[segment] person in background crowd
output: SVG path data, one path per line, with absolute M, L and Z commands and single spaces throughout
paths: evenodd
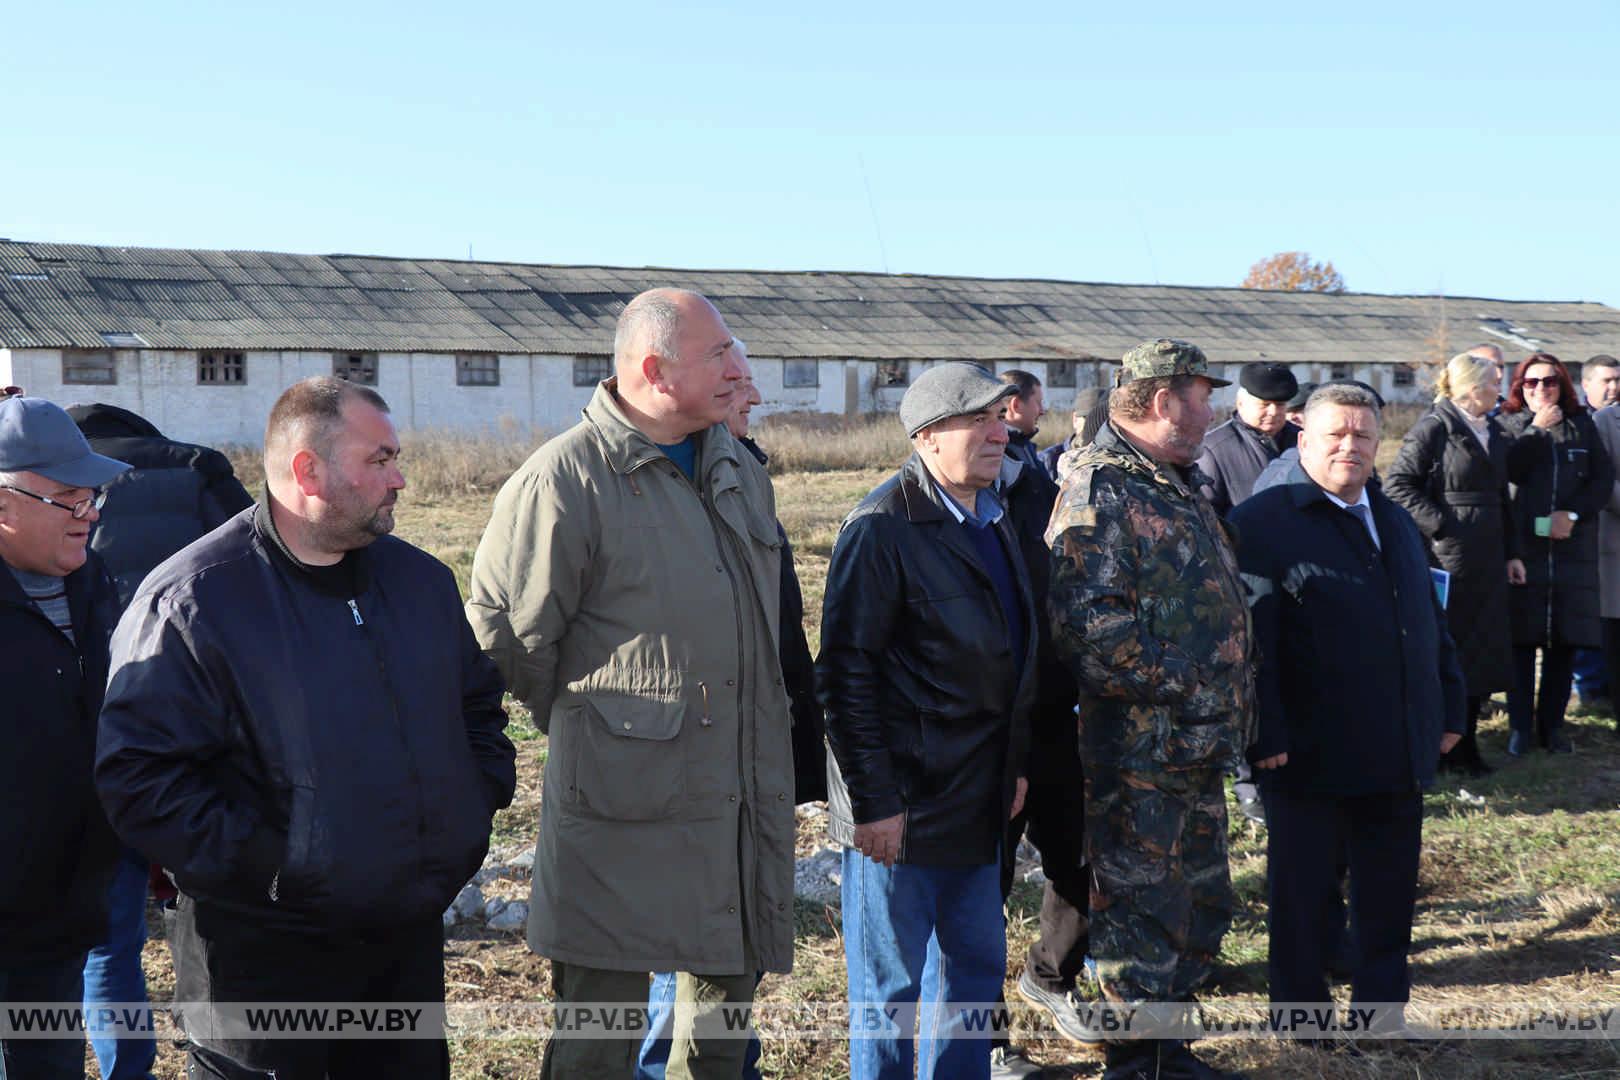
M 1504 427 L 1513 439 L 1507 459 L 1508 478 L 1514 485 L 1514 516 L 1526 579 L 1510 589 L 1515 678 L 1508 695 L 1510 724 L 1509 755 L 1522 758 L 1536 743 L 1557 754 L 1574 749 L 1561 728 L 1571 689 L 1573 650 L 1601 646 L 1597 516 L 1611 496 L 1615 473 L 1592 419 L 1578 402 L 1568 372 L 1554 355 L 1536 352 L 1518 367 L 1505 406 Z M 1537 650 L 1542 651 L 1539 695 L 1535 679 Z
M 145 576 L 162 561 L 254 503 L 237 479 L 228 460 L 214 449 L 168 440 L 146 419 L 120 407 L 101 403 L 69 407 L 68 412 L 96 452 L 127 462 L 131 467 L 107 486 L 103 515 L 91 535 L 90 546 L 102 558 L 117 584 L 121 612 Z M 108 898 L 110 917 L 105 938 L 91 950 L 85 968 L 84 1006 L 88 1012 L 104 1004 L 146 1002 L 147 996 L 141 956 L 146 936 L 145 904 L 150 867 L 137 851 L 123 849 Z M 112 1037 L 90 1030 L 90 1041 L 104 1080 L 133 1080 L 150 1076 L 157 1052 L 151 1031 L 132 1031 Z
M 1318 388 L 1319 384 L 1314 382 L 1299 383 L 1295 393 L 1286 404 L 1285 409 L 1287 419 L 1290 425 L 1297 429 L 1303 426 L 1303 417 L 1304 407 L 1311 394 Z
M 1039 458 L 1049 477 L 1056 483 L 1061 481 L 1061 458 L 1071 450 L 1082 448 L 1092 441 L 1107 419 L 1108 388 L 1087 387 L 1078 391 L 1075 396 L 1071 435 L 1061 442 L 1040 452 Z
M 1086 852 L 1092 872 L 1090 942 L 1104 999 L 1111 1004 L 1186 1002 L 1208 978 L 1235 905 L 1227 861 L 1227 822 L 1223 775 L 1238 764 L 1253 732 L 1253 652 L 1249 618 L 1229 532 L 1204 497 L 1196 461 L 1212 417 L 1211 390 L 1230 383 L 1210 376 L 1203 351 L 1185 342 L 1159 338 L 1127 351 L 1109 401 L 1110 421 L 1074 459 L 1045 537 L 1053 558 L 1048 602 L 1055 648 L 1079 683 L 1080 755 L 1084 763 Z M 1147 1038 L 1108 1042 L 1106 1080 L 1223 1077 L 1180 1043 Z
M 633 1076 L 643 1033 L 606 1027 L 574 1004 L 646 1002 L 649 971 L 676 971 L 677 1009 L 668 1075 L 737 1078 L 749 1043 L 719 1022 L 748 1017 L 758 973 L 790 971 L 793 954 L 794 787 L 790 700 L 777 653 L 783 552 L 767 470 L 725 428 L 746 372 L 730 330 L 709 300 L 688 290 L 661 288 L 639 293 L 620 312 L 614 340 L 615 375 L 599 384 L 578 425 L 545 443 L 502 487 L 474 560 L 467 609 L 477 635 L 550 738 L 532 888 L 528 946 L 550 960 L 558 1018 L 580 1037 L 552 1037 L 541 1066 L 545 1078 Z
M 1440 761 L 1442 769 L 1455 769 L 1477 775 L 1489 772 L 1477 745 L 1478 714 L 1491 693 L 1511 687 L 1513 660 L 1508 583 L 1523 584 L 1526 569 L 1520 558 L 1507 479 L 1508 440 L 1499 423 L 1488 416 L 1500 392 L 1500 373 L 1493 363 L 1466 352 L 1451 358 L 1436 381 L 1434 408 L 1407 432 L 1398 456 L 1385 477 L 1385 494 L 1409 512 L 1429 543 L 1435 562 L 1450 575 L 1446 612 L 1468 693 L 1466 734 Z
M 1000 373 L 999 380 L 1015 387 L 1018 393 L 1007 399 L 1005 421 L 1008 431 L 1006 454 L 1036 470 L 1042 467 L 1035 445 L 1039 422 L 1047 413 L 1042 382 L 1032 373 L 1015 368 Z
M 1574 686 L 1581 705 L 1588 710 L 1612 710 L 1610 697 L 1612 685 L 1602 649 L 1576 649 L 1573 661 Z M 1620 399 L 1620 362 L 1604 354 L 1593 357 L 1580 367 L 1580 387 L 1589 411 L 1595 413 Z
M 0 835 L 4 836 L 5 872 L 0 881 L 0 1002 L 67 1003 L 81 1000 L 86 953 L 107 931 L 107 894 L 116 862 L 117 846 L 92 784 L 97 716 L 108 671 L 108 643 L 119 610 L 116 587 L 98 557 L 86 549 L 91 530 L 99 518 L 99 490 L 125 471 L 128 465 L 93 452 L 66 412 L 47 400 L 12 395 L 0 403 L 0 625 L 0 681 L 5 688 L 0 766 Z M 84 1034 L 63 1038 L 0 1038 L 0 1075 L 27 1080 L 76 1080 L 84 1075 Z
M 1234 417 L 1210 431 L 1196 465 L 1208 480 L 1204 492 L 1218 513 L 1225 517 L 1234 505 L 1250 496 L 1254 482 L 1268 463 L 1293 446 L 1296 429 L 1287 422 L 1286 405 L 1298 390 L 1297 379 L 1286 365 L 1273 362 L 1255 362 L 1244 365 L 1240 373 Z
M 1007 441 L 1004 401 L 1017 391 L 974 363 L 944 362 L 929 369 L 907 388 L 898 412 L 915 449 L 911 457 L 852 511 L 839 532 L 828 570 L 817 677 L 832 757 L 829 769 L 829 838 L 844 846 L 841 889 L 849 1002 L 900 1009 L 892 1030 L 850 1038 L 853 1080 L 927 1080 L 988 1075 L 992 1047 L 956 1007 L 995 1001 L 1002 988 L 1006 958 L 1001 886 L 1008 823 L 1022 808 L 1028 782 L 1028 712 L 1035 686 L 1038 632 L 1029 579 L 1011 523 L 991 487 L 1000 475 Z M 913 1054 L 912 1016 L 921 1001 L 921 1045 Z
M 1351 1000 L 1357 1003 L 1404 1003 L 1409 999 L 1408 954 L 1416 895 L 1423 809 L 1421 789 L 1432 782 L 1438 755 L 1456 743 L 1465 727 L 1464 687 L 1441 605 L 1430 581 L 1426 544 L 1410 516 L 1369 484 L 1379 439 L 1379 409 L 1369 391 L 1337 384 L 1321 387 L 1309 401 L 1299 442 L 1300 459 L 1285 483 L 1256 494 L 1232 513 L 1259 646 L 1259 736 L 1247 753 L 1257 769 L 1266 806 L 1270 997 L 1274 1003 L 1330 1003 L 1326 978 L 1338 929 L 1338 856 L 1348 847 L 1352 928 L 1358 945 Z M 1400 1014 L 1378 1018 L 1388 1031 L 1402 1028 Z
M 399 442 L 385 400 L 369 388 L 324 375 L 294 383 L 273 405 L 263 441 L 267 497 L 167 560 L 142 582 L 114 633 L 112 673 L 100 721 L 95 782 L 110 819 L 125 843 L 171 871 L 180 891 L 171 928 L 178 1002 L 427 1003 L 441 1007 L 445 994 L 442 914 L 487 853 L 492 816 L 510 802 L 515 786 L 514 748 L 504 734 L 501 679 L 467 627 L 453 574 L 442 563 L 390 534 L 400 489 Z M 188 1004 L 189 1077 L 450 1077 L 441 1015 L 424 1015 L 413 1037 L 374 1041 L 258 1033 L 194 1018 Z
M 1489 362 L 1496 367 L 1501 376 L 1501 380 L 1505 385 L 1508 375 L 1504 354 L 1499 346 L 1489 343 L 1480 343 L 1468 349 L 1467 354 Z M 1506 399 L 1500 392 L 1497 401 L 1487 415 L 1494 420 L 1501 415 Z
M 1599 520 L 1599 570 L 1603 647 L 1611 695 L 1620 677 L 1620 468 L 1616 468 L 1616 483 L 1605 500 Z M 1620 359 L 1605 354 L 1590 357 L 1583 371 L 1583 384 L 1590 376 L 1601 391 L 1602 404 L 1593 415 L 1594 426 L 1611 463 L 1620 462 L 1620 395 Z M 1616 727 L 1620 731 L 1620 710 L 1617 710 Z M 1592 389 L 1588 388 L 1588 398 L 1592 400 Z
M 1049 1012 L 1061 1035 L 1084 1044 L 1100 1041 L 1082 1020 L 1075 982 L 1084 970 L 1088 949 L 1089 870 L 1084 855 L 1084 775 L 1078 751 L 1076 712 L 1077 690 L 1072 676 L 1052 646 L 1050 620 L 1038 616 L 1035 621 L 1037 641 L 1035 695 L 1030 715 L 1031 745 L 1028 789 L 1023 812 L 1010 822 L 1005 845 L 1015 853 L 1027 827 L 1029 839 L 1039 852 L 1045 878 L 1036 939 L 1029 948 L 1017 985 L 1021 997 Z M 1009 448 L 995 487 L 1006 508 L 1030 581 L 1037 613 L 1045 613 L 1052 558 L 1044 537 L 1059 490 L 1042 467 L 1032 468 Z M 992 1055 L 992 1078 L 1010 1080 L 1043 1072 L 1000 1035 Z M 1013 886 L 1013 861 L 1004 859 L 1001 884 L 1004 903 Z
M 795 802 L 801 804 L 826 799 L 825 727 L 814 691 L 814 667 L 803 625 L 803 598 L 788 537 L 780 522 L 776 523 L 782 546 L 779 650 L 782 669 L 792 707 Z M 636 1080 L 663 1080 L 671 1047 L 677 979 L 674 972 L 654 973 L 649 994 L 648 1032 L 638 1055 Z M 734 407 L 726 422 L 727 430 L 764 466 L 769 458 L 749 434 L 752 407 L 764 401 L 756 385 L 743 342 L 739 339 L 734 343 L 745 373 L 734 399 Z M 752 1034 L 743 1063 L 742 1080 L 757 1080 L 760 1044 L 756 1033 Z

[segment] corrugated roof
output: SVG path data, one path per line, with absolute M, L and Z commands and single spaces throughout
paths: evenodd
M 0 240 L 0 347 L 103 347 L 108 335 L 137 335 L 155 349 L 462 351 L 590 355 L 609 352 L 615 317 L 629 298 L 648 287 L 680 284 L 708 295 L 757 356 L 1013 360 L 1117 356 L 1141 339 L 1169 335 L 1196 341 L 1218 362 L 1241 362 L 1264 356 L 1294 362 L 1384 362 L 1426 358 L 1442 336 L 1450 349 L 1498 339 L 1511 355 L 1541 347 L 1575 361 L 1598 351 L 1620 353 L 1620 310 L 1589 302 L 1526 302 L 1471 298 L 1265 292 L 1239 289 L 828 272 L 792 272 L 560 266 L 346 255 L 99 247 Z

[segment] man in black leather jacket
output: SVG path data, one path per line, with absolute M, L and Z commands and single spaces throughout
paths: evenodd
M 113 672 L 101 718 L 96 781 L 110 820 L 124 841 L 173 872 L 181 891 L 175 924 L 176 1000 L 191 1002 L 443 1002 L 442 913 L 484 859 L 492 815 L 511 800 L 515 779 L 513 747 L 504 734 L 501 676 L 471 635 L 451 572 L 422 551 L 387 535 L 403 478 L 396 465 L 399 443 L 382 398 L 368 389 L 326 376 L 297 383 L 276 402 L 266 433 L 267 499 L 182 551 L 143 582 L 113 637 Z M 191 1076 L 232 1078 L 252 1070 L 332 1078 L 450 1076 L 439 1016 L 398 1017 L 416 1036 L 392 1041 L 203 1035 L 188 1007 Z
M 1021 808 L 1027 772 L 1027 714 L 1035 676 L 1036 614 L 1016 535 L 990 486 L 999 474 L 1006 440 L 1003 399 L 1016 391 L 976 365 L 956 362 L 937 365 L 913 382 L 899 409 L 916 451 L 898 472 L 861 501 L 840 532 L 830 563 L 817 680 L 834 761 L 829 770 L 830 836 L 844 845 L 842 890 L 850 1000 L 900 1008 L 899 1031 L 851 1039 L 851 1076 L 862 1080 L 898 1063 L 908 1071 L 909 1009 L 946 1010 L 948 1003 L 992 1003 L 1000 991 L 1006 962 L 999 878 L 1007 819 Z M 988 1068 L 989 1041 L 939 1037 L 952 1021 L 947 1013 L 937 1024 L 925 1021 L 918 1076 L 982 1075 Z

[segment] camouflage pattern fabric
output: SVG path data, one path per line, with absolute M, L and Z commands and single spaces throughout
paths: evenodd
M 1086 800 L 1087 851 L 1092 871 L 1090 943 L 1100 985 L 1108 1001 L 1185 1001 L 1208 979 L 1236 904 L 1228 873 L 1226 809 L 1222 770 L 1206 769 L 1088 773 Z
M 1117 1001 L 1184 1000 L 1207 975 L 1231 914 L 1222 775 L 1241 761 L 1254 731 L 1253 634 L 1232 540 L 1225 525 L 1197 490 L 1202 481 L 1195 468 L 1179 469 L 1151 461 L 1107 425 L 1090 447 L 1074 453 L 1046 537 L 1054 558 L 1048 602 L 1057 650 L 1080 683 L 1080 750 L 1087 776 L 1087 846 L 1093 869 L 1093 948 L 1106 998 Z

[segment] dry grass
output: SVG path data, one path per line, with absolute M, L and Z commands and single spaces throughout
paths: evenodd
M 1620 740 L 1609 717 L 1573 716 L 1569 730 L 1580 752 L 1568 757 L 1537 756 L 1510 765 L 1502 755 L 1506 725 L 1499 715 L 1483 725 L 1483 744 L 1502 767 L 1482 781 L 1444 781 L 1425 798 L 1427 820 L 1413 952 L 1413 1001 L 1433 1005 L 1618 1003 L 1620 997 Z M 1212 1042 L 1205 1053 L 1218 1064 L 1262 1078 L 1324 1077 L 1339 1080 L 1620 1076 L 1618 1044 L 1592 1041 L 1425 1041 L 1370 1047 L 1357 1057 L 1257 1039 Z M 795 545 L 814 646 L 828 555 L 841 518 L 890 468 L 823 468 L 777 476 L 778 509 Z M 1241 904 L 1207 1000 L 1253 1000 L 1265 994 L 1264 834 L 1235 814 L 1231 830 L 1231 868 Z M 457 930 L 445 948 L 451 1000 L 543 1001 L 549 985 L 549 964 L 528 952 L 519 935 Z M 422 482 L 408 492 L 398 514 L 400 536 L 427 547 L 465 578 L 498 478 L 486 473 L 474 494 L 424 493 Z M 761 991 L 765 1001 L 837 1003 L 846 996 L 838 910 L 799 901 L 794 974 L 767 977 Z M 512 852 L 534 843 L 545 743 L 523 709 L 514 707 L 512 731 L 519 748 L 519 797 L 494 823 L 493 846 Z M 793 1080 L 847 1076 L 847 1049 L 838 1039 L 766 1038 L 764 1074 Z M 453 1073 L 458 1077 L 525 1078 L 538 1076 L 539 1046 L 535 1040 L 454 1040 Z M 1065 1043 L 1024 1017 L 1014 1035 L 1057 1075 L 1096 1077 L 1102 1059 Z M 1008 996 L 1036 930 L 1037 888 L 1020 883 L 1009 902 Z M 162 942 L 152 941 L 145 954 L 149 981 L 159 1000 L 173 989 Z M 800 854 L 825 842 L 820 817 L 801 814 Z M 168 1080 L 182 1076 L 183 1056 L 175 1046 L 163 1046 L 156 1075 Z M 494 888 L 502 895 L 521 895 L 525 883 L 511 880 Z M 1461 787 L 1484 799 L 1482 806 L 1460 796 Z M 762 435 L 762 442 L 780 457 L 779 445 Z

